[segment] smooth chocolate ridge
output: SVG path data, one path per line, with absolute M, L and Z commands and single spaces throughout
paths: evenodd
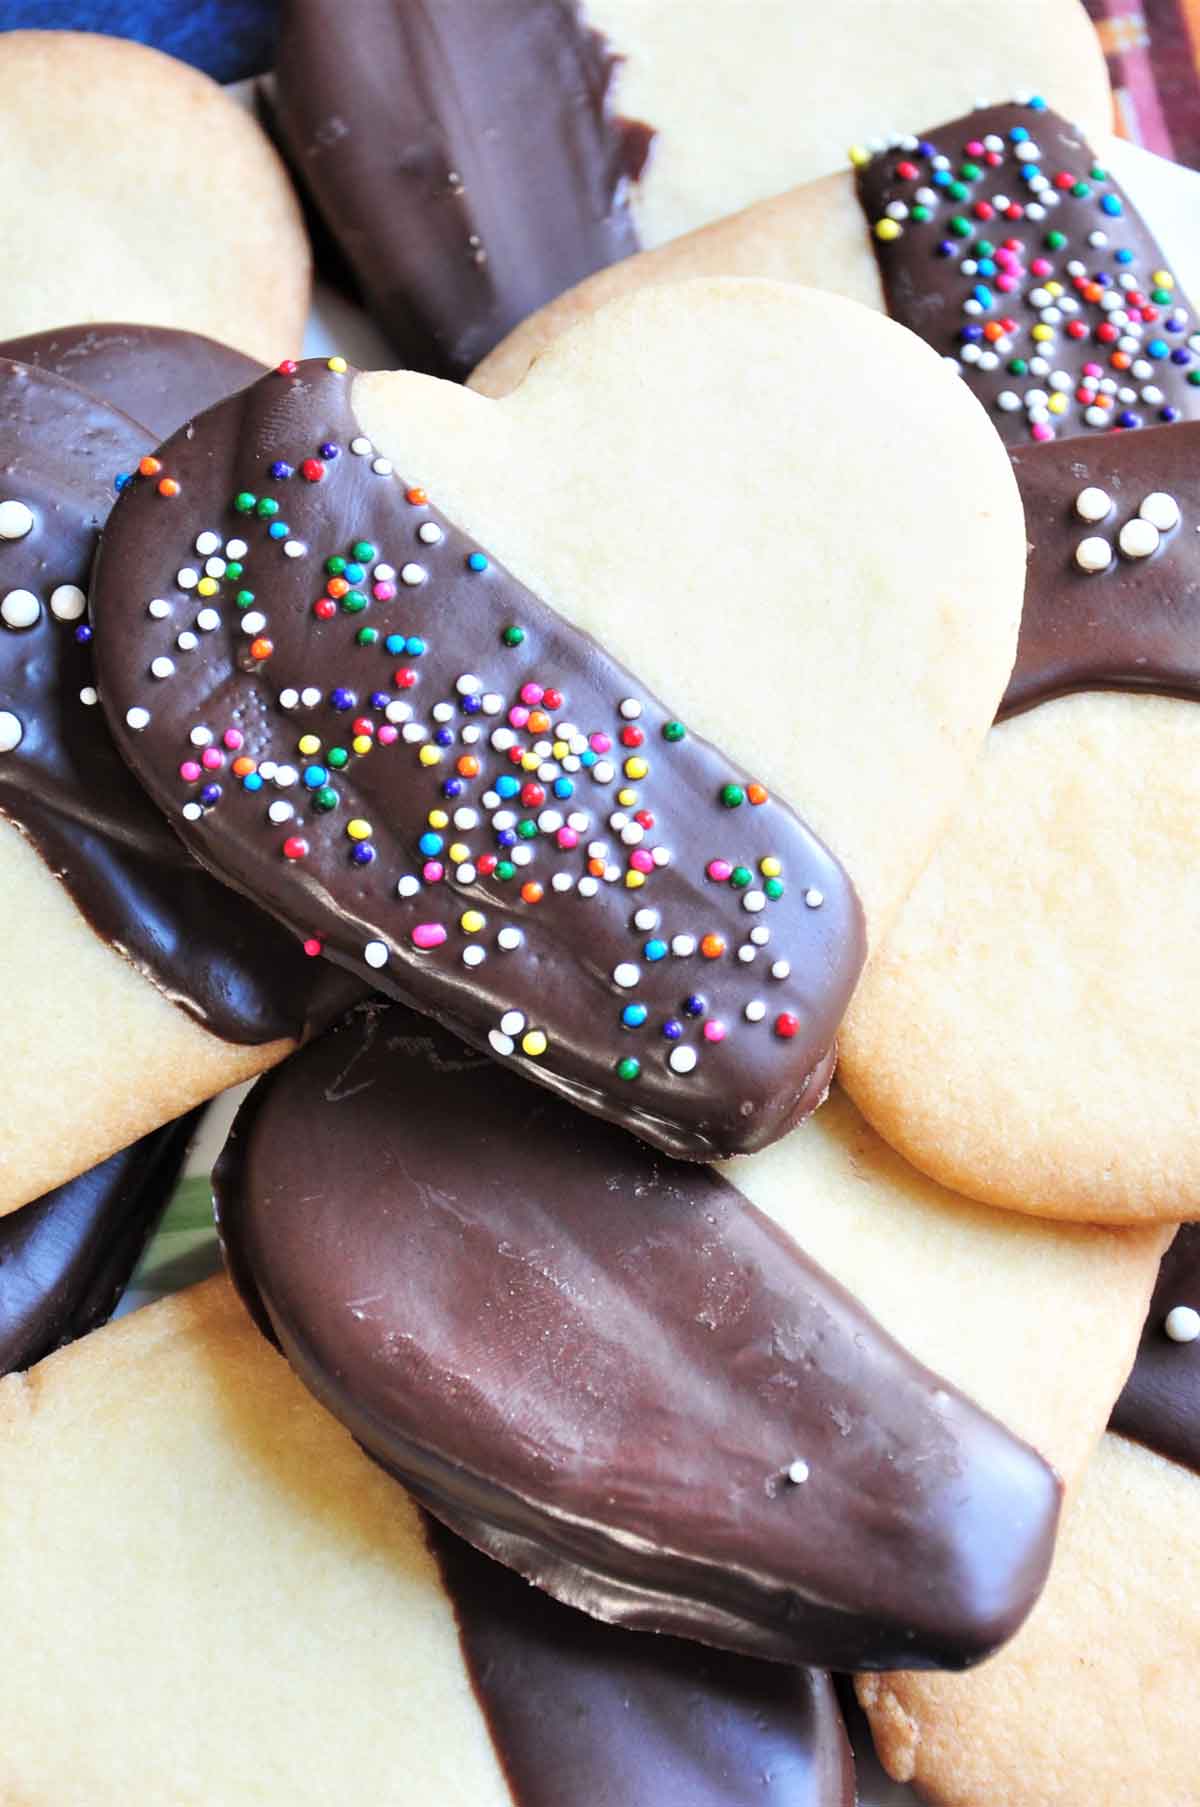
M 108 525 L 96 569 L 95 612 L 102 695 L 122 753 L 201 861 L 353 972 L 587 1109 L 609 1115 L 675 1155 L 708 1159 L 765 1146 L 810 1112 L 828 1089 L 837 1030 L 865 958 L 862 906 L 838 861 L 803 823 L 723 754 L 687 730 L 590 636 L 567 624 L 372 452 L 351 412 L 352 373 L 339 360 L 288 367 L 212 411 L 159 451 L 163 474 L 180 492 L 165 500 L 153 478 L 125 490 Z M 198 593 L 197 536 L 241 547 L 236 576 Z
M 739 1658 L 682 1640 L 648 1637 L 605 1625 L 563 1606 L 426 1519 L 427 1535 L 457 1615 L 464 1657 L 517 1807 L 795 1807 L 854 1807 L 854 1761 L 828 1674 Z
M 26 1369 L 57 1348 L 97 1328 L 111 1316 L 137 1262 L 175 1188 L 201 1113 L 193 1112 L 110 1157 L 106 1161 L 0 1221 L 0 1374 Z
M 857 169 L 857 192 L 872 238 L 888 313 L 955 363 L 1009 445 L 1200 417 L 1200 340 L 1194 308 L 1175 281 L 1168 260 L 1132 203 L 1077 130 L 1039 101 L 982 108 L 921 135 L 904 138 Z
M 1113 1412 L 1110 1427 L 1200 1475 L 1200 1339 L 1181 1343 L 1168 1336 L 1165 1326 L 1169 1313 L 1182 1305 L 1200 1313 L 1200 1224 L 1182 1225 L 1162 1262 L 1133 1369 Z
M 851 1669 L 968 1665 L 1015 1631 L 1043 1584 L 1053 1545 L 1060 1485 L 1041 1458 L 914 1360 L 737 1190 L 712 1170 L 672 1163 L 481 1061 L 446 1034 L 391 1006 L 364 1008 L 254 1089 L 215 1172 L 219 1228 L 233 1276 L 256 1317 L 318 1398 L 444 1523 L 570 1605 L 631 1629 L 664 1632 L 779 1661 Z
M 1069 441 L 1014 450 L 1012 458 L 1025 509 L 1030 555 L 1017 659 L 999 714 L 1002 718 L 1069 692 L 1093 689 L 1145 690 L 1194 698 L 1200 695 L 1200 423 L 1190 422 L 1131 434 L 1107 435 L 1091 444 Z M 1120 550 L 1119 537 L 1149 496 L 1171 496 L 1181 516 L 1148 556 L 1129 557 Z M 1077 562 L 1077 548 L 1090 537 L 1107 541 L 1112 555 L 1107 568 L 1088 572 Z M 1111 501 L 1111 511 L 1098 522 L 1083 519 L 1077 501 L 1089 489 L 1100 489 Z
M 0 499 L 25 503 L 34 524 L 20 539 L 0 539 L 0 605 L 13 590 L 30 591 L 41 605 L 34 624 L 11 628 L 0 613 L 0 709 L 16 715 L 23 732 L 18 746 L 0 754 L 0 812 L 26 836 L 93 928 L 170 998 L 214 1034 L 240 1045 L 296 1038 L 342 1013 L 365 990 L 348 976 L 306 957 L 294 937 L 213 879 L 189 856 L 126 768 L 96 702 L 92 631 L 87 613 L 56 615 L 50 597 L 63 585 L 86 594 L 97 537 L 113 503 L 115 477 L 133 470 L 153 442 L 145 429 L 73 383 L 5 358 L 0 361 Z
M 490 0 L 487 6 L 449 8 L 391 0 L 355 0 L 353 31 L 346 31 L 342 0 L 284 0 L 269 111 L 277 140 L 353 272 L 369 309 L 407 366 L 462 380 L 511 329 L 561 292 L 638 249 L 626 192 L 645 164 L 653 134 L 646 126 L 617 117 L 610 103 L 617 58 L 574 0 Z

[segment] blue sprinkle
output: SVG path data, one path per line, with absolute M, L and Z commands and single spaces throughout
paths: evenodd
M 442 795 L 449 799 L 455 799 L 461 796 L 465 789 L 464 781 L 459 778 L 452 778 L 444 781 L 442 787 Z
M 1170 349 L 1166 341 L 1160 338 L 1155 338 L 1146 345 L 1146 354 L 1153 359 L 1162 359 L 1168 355 Z
M 303 775 L 304 786 L 315 791 L 327 783 L 329 774 L 327 768 L 318 764 L 314 764 L 305 768 Z
M 1160 411 L 1160 417 L 1164 422 L 1173 423 L 1179 419 L 1179 411 L 1174 405 L 1165 405 Z
M 701 994 L 691 994 L 685 1001 L 684 1006 L 685 1012 L 691 1016 L 700 1016 L 704 1014 L 707 1008 L 707 1001 Z
M 628 1028 L 639 1028 L 645 1023 L 648 1013 L 646 1006 L 639 1003 L 631 1003 L 622 1009 L 622 1024 Z
M 427 643 L 421 638 L 417 636 L 409 636 L 403 643 L 404 649 L 410 656 L 419 657 L 427 650 Z
M 440 835 L 430 830 L 421 835 L 418 844 L 419 850 L 424 857 L 431 858 L 443 851 L 444 842 Z
M 941 187 L 949 187 L 954 179 L 951 172 L 947 170 L 941 169 L 934 172 L 932 176 L 932 181 L 934 185 Z
M 1192 361 L 1192 353 L 1184 347 L 1176 347 L 1170 354 L 1171 363 L 1180 366 L 1189 365 Z
M 958 247 L 954 241 L 946 239 L 940 241 L 937 247 L 937 254 L 942 257 L 947 258 L 957 254 Z
M 665 1038 L 671 1041 L 678 1041 L 683 1033 L 683 1025 L 675 1019 L 669 1019 L 664 1023 L 662 1032 Z
M 503 774 L 496 779 L 495 788 L 498 794 L 503 798 L 510 798 L 518 794 L 520 787 L 520 781 L 514 776 L 510 774 Z
M 1037 111 L 1044 111 L 1047 107 L 1047 103 L 1043 96 L 1035 95 L 1030 98 L 1028 104 L 1031 109 Z
M 356 705 L 356 693 L 342 687 L 337 687 L 329 693 L 329 702 L 331 706 L 340 711 L 347 711 Z
M 498 830 L 495 837 L 498 846 L 505 849 L 513 847 L 518 838 L 514 830 Z
M 1010 132 L 1010 138 L 1012 142 L 1017 143 L 1025 142 L 1029 140 L 1030 136 L 1028 129 L 1019 125 L 1012 128 Z
M 402 654 L 406 651 L 406 641 L 404 635 L 394 634 L 389 634 L 384 641 L 384 645 L 387 652 L 394 656 Z
M 468 715 L 473 715 L 479 713 L 482 707 L 482 703 L 479 697 L 474 695 L 461 697 L 459 706 L 462 712 Z
M 452 745 L 454 740 L 454 734 L 452 730 L 446 727 L 440 727 L 435 733 L 433 737 L 436 744 L 444 748 Z
M 114 489 L 118 494 L 128 487 L 133 479 L 131 473 L 123 472 L 116 475 L 114 479 Z
M 572 780 L 564 776 L 556 779 L 553 786 L 554 793 L 557 798 L 564 800 L 574 796 L 574 786 Z
M 997 264 L 990 258 L 984 258 L 979 260 L 977 266 L 978 272 L 981 276 L 992 277 L 996 275 L 997 271 Z
M 74 636 L 77 643 L 84 644 L 90 642 L 93 636 L 93 628 L 88 624 L 84 623 L 76 627 Z
M 371 693 L 370 700 L 370 706 L 375 709 L 380 710 L 385 709 L 391 699 L 387 692 L 379 691 Z
M 359 843 L 354 846 L 351 857 L 354 863 L 361 865 L 367 865 L 373 862 L 375 858 L 375 849 L 368 843 Z
M 487 570 L 489 566 L 489 561 L 483 553 L 477 551 L 470 554 L 466 562 L 469 569 L 474 572 L 479 573 Z
M 276 540 L 286 539 L 290 534 L 290 527 L 284 522 L 273 520 L 268 529 L 269 536 Z
M 1115 258 L 1116 262 L 1123 265 L 1127 265 L 1133 262 L 1134 258 L 1134 253 L 1126 247 L 1115 252 Z
M 1101 201 L 1101 210 L 1107 215 L 1116 217 L 1123 213 L 1123 204 L 1118 196 L 1110 193 L 1104 196 Z
M 648 941 L 644 947 L 644 956 L 648 961 L 656 962 L 664 958 L 669 950 L 666 942 L 657 938 Z
M 1121 428 L 1130 429 L 1140 427 L 1142 423 L 1141 417 L 1129 410 L 1125 410 L 1118 417 L 1116 424 Z
M 262 789 L 264 781 L 259 773 L 251 772 L 244 777 L 242 781 L 244 790 L 251 792 L 256 792 Z
M 221 786 L 216 784 L 208 784 L 200 791 L 200 802 L 207 807 L 215 806 L 220 799 L 222 794 Z
M 598 756 L 595 751 L 589 748 L 580 755 L 581 764 L 586 768 L 594 767 L 598 761 Z
M 967 324 L 960 329 L 959 338 L 964 342 L 976 342 L 983 339 L 983 328 L 976 324 Z
M 991 308 L 994 304 L 994 298 L 992 290 L 985 284 L 975 284 L 973 291 L 973 297 L 985 308 Z
M 323 442 L 319 448 L 321 457 L 328 461 L 335 459 L 340 453 L 340 447 L 333 442 Z
M 343 573 L 345 580 L 352 585 L 360 584 L 364 581 L 366 574 L 364 566 L 358 563 L 347 563 Z
M 277 460 L 270 466 L 270 476 L 274 479 L 280 481 L 290 479 L 294 474 L 294 467 L 282 460 Z

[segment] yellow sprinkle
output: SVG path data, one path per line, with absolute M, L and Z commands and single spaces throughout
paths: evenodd
M 434 829 L 441 829 L 449 826 L 449 817 L 446 811 L 436 808 L 429 811 L 427 817 L 427 824 Z
M 347 822 L 346 832 L 349 837 L 356 841 L 367 840 L 371 835 L 371 825 L 365 819 L 355 818 Z
M 1175 287 L 1175 280 L 1172 274 L 1163 268 L 1152 273 L 1152 285 L 1156 287 L 1171 290 Z
M 351 744 L 353 752 L 360 757 L 367 755 L 374 745 L 372 737 L 365 735 L 358 735 L 353 738 Z
M 197 586 L 197 594 L 207 597 L 217 594 L 219 587 L 218 583 L 214 578 L 206 576 L 200 580 Z
M 1066 396 L 1060 392 L 1055 392 L 1049 399 L 1047 403 L 1048 411 L 1054 414 L 1062 414 L 1066 412 L 1069 404 Z
M 537 1030 L 531 1030 L 523 1036 L 521 1044 L 523 1052 L 527 1055 L 533 1057 L 538 1057 L 546 1051 L 549 1042 L 544 1032 Z
M 522 757 L 522 769 L 529 771 L 536 771 L 541 762 L 539 756 L 531 751 L 527 751 Z
M 875 236 L 882 241 L 889 242 L 898 239 L 902 232 L 901 224 L 897 221 L 886 216 L 877 222 L 874 228 Z
M 481 932 L 486 925 L 486 918 L 482 913 L 476 910 L 468 910 L 460 917 L 460 926 L 465 934 L 475 934 Z
M 426 766 L 433 766 L 441 761 L 441 749 L 431 744 L 423 744 L 419 750 L 419 762 Z
M 344 374 L 348 368 L 346 359 L 339 355 L 335 355 L 327 360 L 327 368 L 331 371 L 337 374 Z
M 638 794 L 635 788 L 623 787 L 617 794 L 617 801 L 624 807 L 631 807 L 638 802 Z
M 448 857 L 454 864 L 459 864 L 469 859 L 470 851 L 468 845 L 459 841 L 451 844 L 448 850 Z
M 864 167 L 871 159 L 871 154 L 865 146 L 856 143 L 850 146 L 848 152 L 848 158 L 851 165 L 856 168 Z
M 1053 329 L 1048 325 L 1041 323 L 1032 328 L 1031 336 L 1035 341 L 1042 342 L 1054 338 Z
M 645 875 L 638 870 L 630 869 L 625 873 L 625 884 L 627 888 L 632 889 L 640 888 L 645 882 Z
M 779 877 L 783 871 L 782 863 L 777 857 L 769 856 L 760 860 L 760 870 L 764 877 Z
M 1044 285 L 1047 293 L 1056 299 L 1064 293 L 1064 285 L 1056 280 L 1049 280 Z
M 569 745 L 566 741 L 560 740 L 556 740 L 552 745 L 552 751 L 554 758 L 560 760 L 566 757 L 570 750 Z
M 320 738 L 312 734 L 306 734 L 301 736 L 297 743 L 297 749 L 303 756 L 310 757 L 316 754 L 320 749 L 322 744 Z
M 649 772 L 648 762 L 643 757 L 635 756 L 626 760 L 624 767 L 625 775 L 632 779 L 639 780 L 645 778 Z

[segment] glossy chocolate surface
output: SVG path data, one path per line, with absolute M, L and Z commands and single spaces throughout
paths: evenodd
M 483 1062 L 441 1032 L 398 1009 L 367 1006 L 259 1085 L 243 1109 L 216 1173 L 219 1227 L 233 1274 L 256 1315 L 316 1395 L 442 1522 L 569 1604 L 630 1628 L 664 1632 L 775 1660 L 846 1669 L 966 1665 L 1013 1633 L 1039 1592 L 1050 1559 L 1059 1504 L 1058 1480 L 1034 1453 L 908 1355 L 783 1233 L 712 1169 L 674 1164 Z
M 1132 1372 L 1115 1407 L 1110 1427 L 1200 1474 L 1200 1338 L 1177 1342 L 1165 1330 L 1169 1313 L 1181 1306 L 1200 1313 L 1200 1224 L 1182 1225 L 1163 1260 Z
M 458 1617 L 464 1655 L 517 1807 L 854 1807 L 854 1763 L 829 1675 L 740 1658 L 683 1640 L 650 1637 L 608 1626 L 563 1606 L 428 1520 L 428 1536 Z
M 30 841 L 99 935 L 119 949 L 173 1001 L 229 1042 L 254 1044 L 302 1034 L 339 1014 L 366 989 L 304 954 L 295 937 L 222 886 L 196 864 L 127 770 L 96 702 L 92 636 L 84 599 L 97 537 L 113 502 L 115 477 L 134 469 L 151 442 L 146 430 L 70 382 L 10 360 L 0 360 L 0 501 L 26 507 L 33 523 L 17 538 L 0 537 L 0 709 L 20 722 L 21 740 L 0 756 L 0 810 Z M 31 626 L 9 625 L 24 618 L 12 593 L 28 593 L 25 612 L 37 611 Z
M 1200 417 L 1200 335 L 1193 306 L 1174 280 L 1168 260 L 1128 198 L 1075 128 L 1043 104 L 1015 104 L 982 108 L 876 155 L 858 171 L 858 193 L 872 236 L 889 313 L 955 362 L 1006 442 L 1015 445 Z
M 31 365 L 68 380 L 147 427 L 150 441 L 164 440 L 186 420 L 251 383 L 265 372 L 259 363 L 228 346 L 195 333 L 123 323 L 65 326 L 0 343 L 0 355 Z
M 222 404 L 160 450 L 164 475 L 181 493 L 164 499 L 154 478 L 131 485 L 114 510 L 97 565 L 94 604 L 103 698 L 122 753 L 203 862 L 347 968 L 586 1108 L 613 1117 L 673 1154 L 706 1158 L 764 1147 L 814 1108 L 827 1090 L 837 1032 L 866 948 L 861 906 L 841 865 L 802 822 L 718 750 L 688 731 L 594 640 L 553 612 L 370 450 L 351 413 L 352 374 L 312 361 Z M 222 546 L 206 597 L 196 544 Z
M 145 1137 L 89 1171 L 7 1217 L 0 1218 L 0 1373 L 26 1369 L 56 1348 L 96 1328 L 110 1316 L 174 1188 L 200 1114 L 195 1112 Z
M 1023 449 L 1012 454 L 1025 509 L 1030 556 L 1017 659 L 1000 714 L 1015 714 L 1048 698 L 1078 690 L 1104 688 L 1141 689 L 1200 697 L 1200 422 Z M 1148 497 L 1173 498 L 1180 517 L 1147 556 L 1129 556 L 1120 547 L 1121 531 L 1136 520 Z M 1076 556 L 1080 545 L 1090 539 L 1106 541 L 1111 556 L 1106 568 L 1083 570 Z M 1100 521 L 1085 520 L 1079 513 L 1079 499 L 1100 489 L 1112 505 Z
M 625 193 L 644 165 L 653 133 L 613 114 L 609 94 L 617 59 L 574 0 L 462 0 L 449 6 L 424 0 L 354 0 L 354 31 L 347 30 L 343 0 L 284 0 L 270 111 L 276 138 L 352 269 L 369 309 L 407 366 L 462 379 L 512 328 L 568 287 L 638 248 Z

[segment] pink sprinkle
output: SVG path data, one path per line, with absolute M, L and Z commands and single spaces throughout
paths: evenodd
M 242 747 L 244 738 L 240 731 L 230 728 L 223 733 L 223 744 L 229 751 L 237 751 Z
M 1055 438 L 1053 428 L 1047 423 L 1039 422 L 1033 424 L 1031 429 L 1034 440 L 1045 441 Z
M 380 744 L 385 745 L 393 744 L 398 738 L 399 730 L 393 724 L 384 724 L 379 728 L 377 737 Z
M 995 280 L 997 289 L 1003 292 L 1011 292 L 1019 286 L 1019 276 L 1011 273 L 1000 273 Z
M 717 882 L 727 882 L 733 869 L 731 863 L 723 859 L 712 859 L 706 869 L 708 877 Z
M 725 1037 L 727 1032 L 725 1024 L 719 1020 L 711 1019 L 706 1021 L 703 1027 L 704 1038 L 710 1042 L 721 1042 Z
M 320 956 L 323 950 L 322 944 L 320 940 L 316 938 L 308 938 L 303 943 L 303 951 L 308 957 L 313 958 Z
M 651 853 L 645 849 L 637 849 L 630 856 L 629 864 L 633 869 L 647 875 L 654 870 L 654 863 Z
M 1095 362 L 1088 362 L 1082 368 L 1082 373 L 1084 376 L 1101 378 L 1103 374 L 1103 369 L 1101 365 Z
M 985 148 L 983 142 L 977 139 L 973 139 L 966 144 L 966 154 L 973 158 L 978 158 L 983 156 Z
M 1032 260 L 1030 267 L 1033 275 L 1040 277 L 1049 276 L 1054 268 L 1051 260 L 1040 256 Z
M 411 932 L 411 939 L 415 946 L 422 950 L 432 950 L 443 944 L 447 938 L 446 928 L 439 923 L 424 923 L 414 926 Z
M 394 599 L 397 593 L 394 585 L 388 582 L 381 581 L 374 584 L 372 593 L 375 599 L 382 602 L 390 601 Z
M 589 745 L 592 751 L 601 754 L 609 752 L 612 746 L 612 742 L 609 736 L 600 732 L 589 735 Z
M 425 863 L 422 870 L 422 875 L 425 882 L 431 884 L 440 882 L 444 876 L 444 867 L 440 861 L 432 860 Z
M 527 725 L 529 717 L 529 710 L 516 704 L 508 712 L 509 724 L 515 728 L 523 728 Z
M 181 779 L 188 783 L 197 782 L 201 776 L 201 767 L 196 761 L 188 760 L 180 765 L 179 772 Z
M 1006 270 L 1010 270 L 1019 267 L 1019 259 L 1016 253 L 1012 250 L 1002 246 L 995 251 L 994 258 L 999 267 Z
M 559 847 L 569 851 L 578 846 L 579 836 L 576 830 L 568 826 L 564 826 L 557 831 L 556 839 Z
M 535 706 L 541 703 L 544 697 L 544 691 L 543 687 L 533 682 L 529 682 L 522 686 L 520 693 L 522 702 L 531 706 Z
M 201 756 L 201 763 L 206 770 L 216 770 L 221 768 L 224 762 L 222 753 L 214 747 L 206 747 Z

